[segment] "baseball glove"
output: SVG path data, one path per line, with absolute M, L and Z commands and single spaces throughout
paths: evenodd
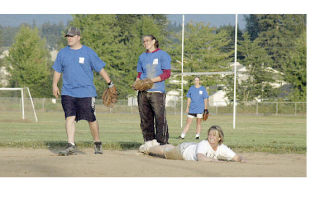
M 203 116 L 203 120 L 206 121 L 207 120 L 209 116 L 209 112 L 208 109 L 204 109 Z
M 103 104 L 108 107 L 113 107 L 113 103 L 114 105 L 117 101 L 117 94 L 118 96 L 117 91 L 115 85 L 113 85 L 113 84 L 109 86 L 104 92 L 102 96 Z
M 153 86 L 153 81 L 152 83 L 151 79 L 147 78 L 146 79 L 140 80 L 135 81 L 132 87 L 136 90 L 142 91 L 146 91 L 152 88 Z

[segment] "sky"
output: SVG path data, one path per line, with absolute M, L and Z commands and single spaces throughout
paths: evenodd
M 191 21 L 194 22 L 200 22 L 207 23 L 213 26 L 217 27 L 225 25 L 233 25 L 234 27 L 235 21 L 235 14 L 185 14 L 185 23 L 187 23 Z M 168 17 L 170 21 L 175 22 L 181 24 L 182 22 L 182 15 L 180 14 L 169 14 Z M 240 29 L 244 29 L 246 24 L 245 19 L 245 15 L 243 14 L 239 14 L 238 17 L 238 21 L 239 27 Z
M 34 20 L 37 26 L 41 25 L 46 22 L 54 23 L 58 24 L 60 21 L 66 25 L 68 21 L 72 20 L 72 16 L 69 14 L 0 14 L 0 26 L 12 26 L 16 27 L 23 23 L 33 24 Z M 185 23 L 191 22 L 203 22 L 212 26 L 218 27 L 224 25 L 234 25 L 235 21 L 235 14 L 185 14 Z M 173 23 L 182 24 L 182 14 L 168 14 L 168 19 Z M 245 29 L 245 22 L 244 15 L 238 15 L 238 21 L 240 29 Z

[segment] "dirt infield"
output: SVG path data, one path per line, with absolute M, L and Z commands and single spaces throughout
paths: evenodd
M 247 161 L 246 163 L 226 162 L 199 162 L 176 160 L 168 160 L 144 155 L 139 153 L 135 150 L 125 151 L 113 151 L 105 150 L 103 155 L 94 155 L 92 149 L 81 149 L 77 155 L 63 157 L 65 156 L 57 156 L 57 150 L 35 149 L 7 148 L 0 148 L 0 176 L 3 177 L 306 177 L 306 154 L 281 154 L 259 153 L 240 153 Z

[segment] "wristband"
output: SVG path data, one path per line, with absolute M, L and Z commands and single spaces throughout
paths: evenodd
M 114 86 L 113 82 L 111 80 L 108 84 L 109 89 L 110 88 Z

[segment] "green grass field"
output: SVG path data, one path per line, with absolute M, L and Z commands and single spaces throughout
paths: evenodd
M 211 115 L 207 121 L 202 124 L 201 139 L 205 139 L 207 129 L 212 125 L 220 125 L 224 131 L 225 135 L 225 144 L 238 152 L 262 152 L 285 153 L 306 153 L 306 116 L 265 116 L 243 115 L 237 115 L 236 129 L 233 131 L 232 119 L 232 115 Z M 35 123 L 32 115 L 28 115 L 28 119 L 22 121 L 20 112 L 1 112 L 0 117 L 0 146 L 5 147 L 22 147 L 45 148 L 57 146 L 64 146 L 66 142 L 66 135 L 64 125 L 64 116 L 63 112 L 46 112 L 38 113 L 39 122 Z M 97 117 L 100 127 L 100 136 L 103 143 L 104 149 L 137 149 L 143 142 L 142 136 L 139 123 L 140 119 L 138 114 L 122 113 L 101 113 L 97 112 Z M 87 121 L 80 121 L 76 126 L 76 142 L 79 147 L 92 147 L 92 139 Z M 180 115 L 169 114 L 167 115 L 170 137 L 169 142 L 176 145 L 183 141 L 176 139 L 180 134 L 181 130 L 180 125 Z M 194 120 L 184 141 L 194 141 L 195 129 L 195 122 Z

